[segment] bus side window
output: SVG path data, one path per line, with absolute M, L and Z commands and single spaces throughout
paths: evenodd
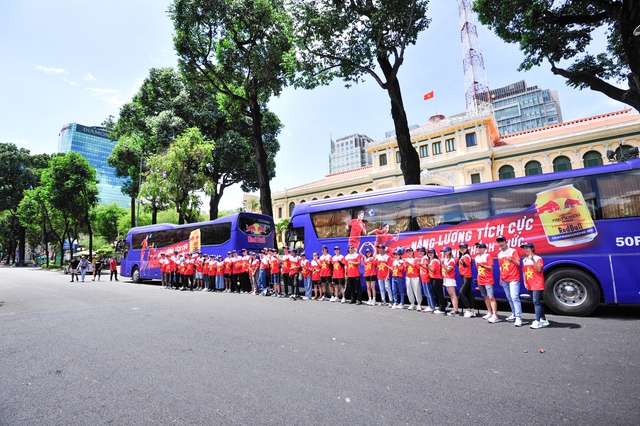
M 613 218 L 636 217 L 640 216 L 640 171 L 634 170 L 627 173 L 622 173 L 612 176 L 604 175 L 597 178 L 597 183 L 602 211 L 602 216 L 606 219 Z

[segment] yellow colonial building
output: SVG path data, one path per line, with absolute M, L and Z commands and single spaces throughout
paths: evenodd
M 608 162 L 607 151 L 613 151 L 618 158 L 627 154 L 629 148 L 640 146 L 640 115 L 627 109 L 500 137 L 491 109 L 466 113 L 446 118 L 440 115 L 431 117 L 429 124 L 411 130 L 411 139 L 420 157 L 421 165 L 421 183 L 437 185 L 463 185 L 535 174 L 595 166 Z M 274 221 L 289 218 L 295 205 L 309 201 L 371 191 L 403 185 L 404 181 L 400 167 L 400 157 L 395 136 L 371 142 L 365 148 L 372 157 L 372 165 L 338 173 L 327 175 L 324 179 L 273 193 Z

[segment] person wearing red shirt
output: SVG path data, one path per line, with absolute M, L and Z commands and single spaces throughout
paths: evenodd
M 503 288 L 511 309 L 511 314 L 505 321 L 514 322 L 516 327 L 522 327 L 522 311 L 520 299 L 520 278 L 521 274 L 520 267 L 520 259 L 516 249 L 508 247 L 507 241 L 504 236 L 499 236 L 496 240 L 500 249 L 498 256 L 498 261 L 500 268 L 500 284 Z
M 169 262 L 164 252 L 163 251 L 160 255 L 159 263 L 160 267 L 161 277 L 162 288 L 165 289 L 169 288 L 169 279 L 170 275 L 168 274 Z
M 533 329 L 547 328 L 550 324 L 546 318 L 543 306 L 541 304 L 541 299 L 545 286 L 543 271 L 544 264 L 543 259 L 535 254 L 535 249 L 533 243 L 525 242 L 519 246 L 523 249 L 525 257 L 522 260 L 522 267 L 525 287 L 532 293 L 535 313 L 536 318 L 530 326 Z
M 428 265 L 430 261 L 429 257 L 426 254 L 426 249 L 421 246 L 417 248 L 417 250 L 420 256 L 419 261 L 419 274 L 423 293 L 426 297 L 428 306 L 427 306 L 421 311 L 425 313 L 430 313 L 434 312 L 435 306 L 433 291 L 429 275 Z
M 258 285 L 260 292 L 260 296 L 266 296 L 267 294 L 268 284 L 267 277 L 269 273 L 269 256 L 268 252 L 265 247 L 260 254 L 260 269 L 258 281 Z
M 273 286 L 273 292 L 272 297 L 281 297 L 280 290 L 280 282 L 279 278 L 280 266 L 280 259 L 275 248 L 271 248 L 270 251 L 271 253 L 269 262 L 270 268 L 271 283 Z
M 404 275 L 406 266 L 405 262 L 402 258 L 404 251 L 404 247 L 397 247 L 394 253 L 394 258 L 391 265 L 391 275 L 392 289 L 394 301 L 392 309 L 404 309 L 404 296 L 405 292 L 404 285 Z
M 313 259 L 311 261 L 311 279 L 313 287 L 313 300 L 321 300 L 324 296 L 323 292 L 321 289 L 321 275 L 320 277 L 321 269 L 321 264 L 318 253 L 314 251 L 313 255 Z
M 113 257 L 112 257 L 109 262 L 110 276 L 110 280 L 111 282 L 115 274 L 115 280 L 118 281 L 117 276 L 117 263 L 115 258 Z
M 407 293 L 410 303 L 408 310 L 416 310 L 421 312 L 422 294 L 420 283 L 419 270 L 420 263 L 418 258 L 415 257 L 415 253 L 412 247 L 408 247 L 406 251 L 408 256 L 404 259 L 406 266 L 406 276 L 405 280 Z
M 494 294 L 494 284 L 493 271 L 492 271 L 494 262 L 492 256 L 488 253 L 486 253 L 487 245 L 481 241 L 475 244 L 478 252 L 474 259 L 477 270 L 477 280 L 481 294 L 484 299 L 488 312 L 485 316 L 481 317 L 491 323 L 496 323 L 500 321 L 497 312 L 497 303 Z
M 334 255 L 331 259 L 331 263 L 333 268 L 332 284 L 333 294 L 331 301 L 335 302 L 340 300 L 339 295 L 342 291 L 342 303 L 345 303 L 346 301 L 344 293 L 345 277 L 345 267 L 346 263 L 343 256 L 340 252 L 339 246 L 334 246 Z
M 429 276 L 438 304 L 433 312 L 436 314 L 445 314 L 445 308 L 446 304 L 443 292 L 443 280 L 441 263 L 437 256 L 434 248 L 429 248 L 427 251 L 428 261 L 427 268 L 429 272 Z
M 377 270 L 378 287 L 380 292 L 381 300 L 380 306 L 387 306 L 385 291 L 388 296 L 389 302 L 389 306 L 393 306 L 393 299 L 390 278 L 391 264 L 393 260 L 386 252 L 386 247 L 384 244 L 376 245 L 378 252 L 375 258 L 375 263 Z
M 289 267 L 289 280 L 292 286 L 290 298 L 294 301 L 299 298 L 299 275 L 301 271 L 301 263 L 300 265 L 301 258 L 297 256 L 297 249 L 291 249 L 288 257 Z
M 463 307 L 467 309 L 463 316 L 466 318 L 471 318 L 476 316 L 475 307 L 475 298 L 473 294 L 471 286 L 472 280 L 471 257 L 468 251 L 468 243 L 459 243 L 459 251 L 457 263 L 458 265 L 458 273 L 461 278 L 461 285 L 459 293 L 459 297 Z
M 400 230 L 396 227 L 396 234 L 395 236 L 389 233 L 389 224 L 384 222 L 381 229 L 376 228 L 367 234 L 370 235 L 375 234 L 376 238 L 374 244 L 375 247 L 378 247 L 380 245 L 385 245 L 389 241 L 399 241 L 399 234 Z
M 442 259 L 443 283 L 450 297 L 453 308 L 447 315 L 454 317 L 458 315 L 458 298 L 456 294 L 456 287 L 457 285 L 455 277 L 455 264 L 457 263 L 452 253 L 452 248 L 449 246 L 445 246 L 442 250 Z
M 328 300 L 325 296 L 328 289 L 331 293 L 332 283 L 332 261 L 331 263 L 332 256 L 328 252 L 327 246 L 322 245 L 322 253 L 319 258 L 320 266 L 320 278 L 322 293 L 318 300 L 323 301 Z M 333 302 L 334 297 L 332 293 L 331 298 Z
M 306 257 L 306 253 L 303 251 L 300 255 L 301 260 L 300 261 L 301 270 L 305 291 L 305 295 L 301 298 L 304 300 L 311 300 L 313 288 L 312 285 L 312 276 L 311 278 L 312 272 L 311 263 Z
M 195 272 L 195 283 L 197 291 L 202 291 L 204 287 L 203 284 L 203 267 L 202 263 L 203 257 L 199 256 L 202 254 L 199 252 L 195 252 L 193 256 L 193 261 Z
M 232 250 L 231 267 L 231 292 L 240 294 L 242 290 L 241 289 L 240 277 L 242 269 L 242 258 L 238 254 L 236 250 Z
M 290 254 L 288 246 L 283 246 L 283 254 L 281 257 L 281 281 L 284 288 L 284 296 L 287 297 L 289 296 L 290 276 L 290 267 L 289 260 Z
M 363 221 L 364 215 L 365 215 L 364 211 L 360 210 L 357 215 L 357 217 L 349 221 L 345 229 L 349 232 L 349 245 L 353 245 L 357 249 L 359 247 L 360 237 L 367 235 L 366 225 Z
M 372 248 L 375 247 L 369 242 L 365 242 L 359 251 L 364 263 L 364 279 L 367 290 L 368 300 L 366 304 L 369 306 L 375 306 L 376 294 L 375 286 L 377 279 L 375 265 L 375 259 L 373 256 L 373 252 Z M 364 248 L 364 255 L 361 253 Z
M 232 269 L 233 261 L 231 255 L 231 251 L 227 251 L 227 256 L 224 260 L 224 280 L 225 288 L 224 292 L 229 293 L 231 292 L 231 287 Z
M 259 294 L 258 287 L 258 277 L 260 269 L 260 259 L 258 259 L 257 254 L 253 251 L 249 253 L 250 257 L 249 266 L 249 277 L 251 284 L 252 289 L 250 294 L 257 295 Z
M 217 259 L 214 255 L 211 260 L 212 264 L 212 272 L 215 278 L 215 288 L 211 291 L 220 292 L 224 291 L 224 261 L 222 256 L 218 254 Z
M 184 264 L 183 289 L 186 289 L 184 284 L 188 285 L 189 291 L 193 291 L 194 289 L 195 260 L 192 257 L 191 253 L 186 253 Z
M 350 300 L 349 304 L 354 304 L 361 305 L 361 282 L 360 267 L 362 263 L 361 255 L 358 253 L 353 245 L 348 245 L 348 253 L 345 257 L 346 267 L 346 281 L 347 279 L 346 287 L 350 295 Z
M 178 268 L 177 262 L 179 257 L 177 251 L 174 251 L 172 256 L 169 258 L 170 264 L 169 263 L 170 271 L 170 288 L 174 289 L 178 289 L 179 285 L 179 281 L 177 275 L 177 266 Z

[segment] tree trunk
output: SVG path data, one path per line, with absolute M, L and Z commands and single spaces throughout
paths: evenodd
M 210 220 L 214 220 L 218 218 L 219 212 L 219 204 L 222 197 L 224 191 L 224 187 L 220 184 L 220 189 L 216 189 L 215 193 L 211 198 L 209 206 L 210 206 Z
M 414 146 L 412 145 L 406 112 L 403 103 L 399 82 L 396 76 L 392 75 L 392 67 L 386 57 L 378 56 L 378 62 L 387 80 L 386 87 L 391 103 L 391 113 L 394 123 L 397 143 L 401 158 L 400 164 L 404 179 L 404 185 L 416 184 L 420 184 L 420 158 Z
M 152 208 L 152 224 L 157 224 L 157 219 L 158 209 L 155 204 L 154 204 Z
M 25 227 L 20 225 L 18 229 L 19 229 L 19 245 L 18 249 L 19 253 L 19 261 L 21 261 L 25 260 L 26 241 L 26 231 Z
M 260 193 L 260 204 L 263 215 L 273 216 L 271 194 L 268 172 L 266 151 L 264 148 L 262 136 L 262 115 L 260 106 L 256 100 L 252 99 L 250 102 L 250 107 L 252 122 L 252 136 L 251 141 L 254 147 L 256 155 L 257 174 Z

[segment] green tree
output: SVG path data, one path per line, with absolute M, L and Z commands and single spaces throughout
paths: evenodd
M 119 238 L 118 222 L 122 216 L 126 217 L 128 212 L 125 208 L 119 206 L 115 203 L 105 205 L 100 205 L 95 208 L 94 213 L 93 228 L 96 234 L 108 242 L 114 242 Z
M 171 144 L 165 154 L 152 156 L 149 160 L 150 174 L 156 175 L 143 183 L 143 188 L 159 181 L 166 192 L 167 199 L 174 204 L 179 215 L 178 223 L 193 222 L 199 220 L 199 212 L 200 198 L 195 194 L 205 186 L 204 167 L 213 160 L 211 152 L 214 147 L 213 143 L 204 141 L 203 137 L 198 128 L 189 128 Z
M 415 44 L 419 33 L 429 26 L 430 20 L 426 18 L 428 0 L 355 0 L 347 1 L 321 0 L 292 0 L 295 25 L 295 35 L 296 49 L 292 51 L 288 61 L 290 69 L 303 70 L 296 84 L 308 88 L 327 83 L 337 77 L 349 82 L 363 82 L 366 75 L 371 76 L 388 95 L 391 103 L 391 115 L 394 123 L 398 148 L 401 155 L 401 167 L 405 184 L 420 184 L 420 159 L 411 141 L 407 117 L 403 102 L 398 73 L 403 62 L 407 46 Z
M 264 214 L 271 215 L 272 211 L 268 157 L 263 138 L 263 114 L 270 96 L 279 95 L 288 82 L 287 74 L 284 66 L 285 52 L 290 51 L 290 20 L 282 0 L 174 0 L 169 9 L 169 14 L 174 23 L 175 31 L 174 44 L 179 57 L 179 67 L 190 79 L 205 83 L 225 111 L 232 117 L 243 115 L 251 120 L 251 143 L 254 149 L 261 208 Z
M 588 88 L 631 106 L 640 112 L 640 39 L 634 35 L 634 30 L 640 23 L 640 3 L 630 0 L 603 0 L 593 1 L 571 0 L 562 1 L 542 0 L 474 0 L 473 8 L 479 15 L 480 22 L 490 27 L 504 42 L 518 43 L 525 56 L 518 70 L 528 70 L 535 66 L 540 66 L 545 60 L 550 64 L 552 73 L 564 77 L 568 86 L 580 89 Z M 592 43 L 595 38 L 599 39 L 606 33 L 606 46 L 604 51 Z M 612 80 L 619 82 L 626 80 L 628 88 L 624 89 L 612 84 Z
M 73 228 L 73 237 L 77 236 L 80 229 L 86 230 L 90 238 L 89 251 L 93 251 L 92 242 L 93 233 L 91 221 L 91 213 L 98 203 L 98 194 L 96 172 L 86 159 L 76 152 L 69 152 L 64 154 L 59 154 L 51 158 L 48 168 L 43 171 L 41 177 L 41 183 L 44 190 L 43 196 L 51 206 L 60 211 L 67 226 Z

